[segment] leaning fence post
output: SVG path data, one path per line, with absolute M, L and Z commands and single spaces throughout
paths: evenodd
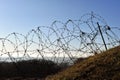
M 103 36 L 99 23 L 97 21 L 97 23 L 100 33 L 102 39 L 106 50 L 107 50 L 107 47 Z

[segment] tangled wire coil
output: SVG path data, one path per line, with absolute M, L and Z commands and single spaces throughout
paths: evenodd
M 16 33 L 14 32 L 8 35 L 4 38 L 0 38 L 0 60 L 3 61 L 13 61 L 15 62 L 21 60 L 34 59 L 32 58 L 39 59 L 48 59 L 52 60 L 56 62 L 63 62 L 67 61 L 70 62 L 74 60 L 74 58 L 82 57 L 92 55 L 96 53 L 100 53 L 100 52 L 113 47 L 116 46 L 120 45 L 120 39 L 118 35 L 116 35 L 120 33 L 120 28 L 116 27 L 110 27 L 102 17 L 96 14 L 92 13 L 89 13 L 84 15 L 79 19 L 81 20 L 69 20 L 65 23 L 58 21 L 54 21 L 51 26 L 40 26 L 35 29 L 33 29 L 26 34 L 28 35 L 19 34 L 21 33 Z

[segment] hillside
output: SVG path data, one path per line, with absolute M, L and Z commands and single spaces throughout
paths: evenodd
M 35 77 L 35 79 L 37 78 L 41 78 L 39 79 L 46 77 L 48 75 L 54 74 L 60 70 L 62 68 L 56 64 L 58 63 L 54 63 L 53 61 L 40 59 L 39 60 L 37 59 L 32 59 L 30 60 L 22 60 L 15 63 L 13 62 L 0 62 L 0 80 L 34 80 Z
M 113 48 L 105 52 L 98 54 L 94 56 L 92 56 L 83 61 L 77 63 L 63 71 L 58 73 L 58 74 L 52 76 L 52 75 L 46 78 L 46 80 L 112 80 L 110 79 L 115 80 L 119 80 L 120 78 L 120 46 Z

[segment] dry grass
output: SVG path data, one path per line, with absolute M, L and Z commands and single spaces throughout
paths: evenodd
M 98 54 L 94 56 L 92 56 L 83 61 L 77 63 L 63 71 L 58 73 L 58 74 L 51 76 L 49 76 L 45 79 L 48 80 L 119 80 L 120 78 L 120 46 L 113 48 L 107 51 L 100 54 Z
M 20 74 L 17 70 L 13 63 L 3 63 L 5 62 L 0 63 L 0 80 L 119 80 L 120 78 L 120 46 L 119 46 L 105 52 L 98 54 L 94 56 L 91 56 L 85 59 L 80 59 L 73 65 L 67 68 L 63 66 L 64 64 L 61 66 L 57 66 L 59 65 L 51 61 L 37 60 L 21 61 L 16 64 L 20 67 L 18 67 L 20 71 Z M 61 73 L 60 71 L 59 73 L 60 69 L 62 69 Z M 45 79 L 44 79 L 47 75 L 48 77 Z M 55 74 L 57 71 L 58 73 L 56 74 Z M 24 76 L 26 77 L 23 77 Z

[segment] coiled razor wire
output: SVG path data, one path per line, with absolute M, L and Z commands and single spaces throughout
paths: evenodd
M 81 57 L 85 57 L 91 55 L 95 55 L 93 54 L 99 53 L 113 47 L 120 45 L 120 38 L 118 35 L 120 32 L 120 28 L 116 27 L 110 27 L 102 17 L 96 14 L 92 13 L 89 13 L 84 15 L 79 19 L 81 20 L 68 20 L 68 21 L 64 23 L 59 21 L 54 21 L 51 26 L 40 26 L 35 29 L 33 29 L 26 34 L 28 35 L 24 35 L 19 33 L 14 32 L 8 35 L 4 38 L 0 38 L 0 61 L 11 61 L 16 62 L 20 60 L 39 59 L 44 59 L 51 60 L 57 62 L 70 62 L 74 61 L 74 59 Z

